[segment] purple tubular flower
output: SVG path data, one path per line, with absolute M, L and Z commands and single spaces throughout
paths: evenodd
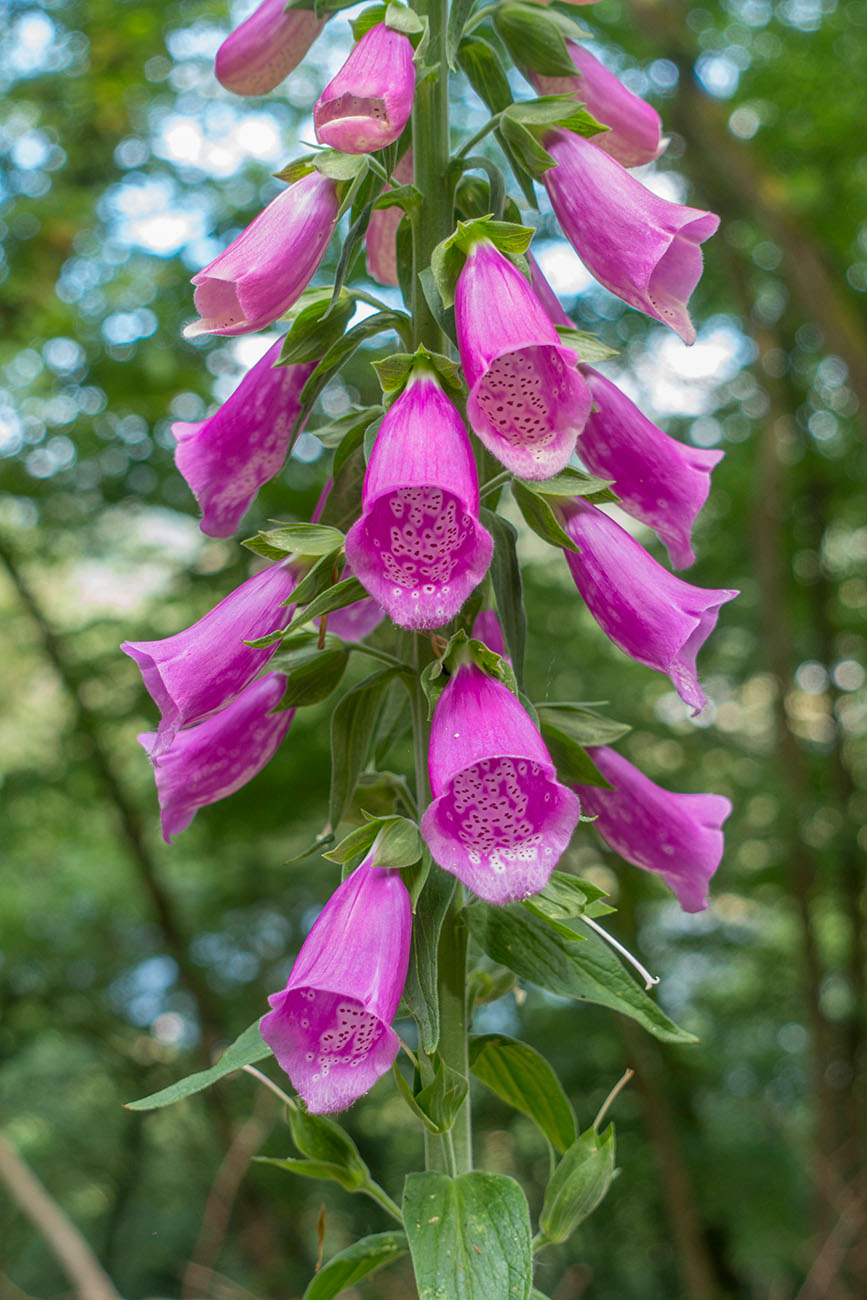
M 386 26 L 384 22 L 374 26 L 362 36 L 337 74 L 321 94 L 313 110 L 315 132 L 318 141 L 350 154 L 366 153 L 381 149 L 399 138 L 412 112 L 415 83 L 414 53 L 412 44 L 407 36 Z
M 696 655 L 715 626 L 721 606 L 740 593 L 735 590 L 702 589 L 687 583 L 668 572 L 614 520 L 589 502 L 577 498 L 561 505 L 567 532 L 581 552 L 564 552 L 574 580 L 593 617 L 613 643 L 638 662 L 668 675 L 681 698 L 697 714 L 708 703 L 697 679 Z
M 368 858 L 340 885 L 325 906 L 300 950 L 285 989 L 269 997 L 272 1009 L 260 1022 L 261 1035 L 313 1114 L 343 1110 L 371 1088 L 392 1065 L 400 1046 L 391 1025 L 403 991 L 408 965 L 412 920 L 410 896 L 398 872 L 372 867 Z
M 266 0 L 230 34 L 217 51 L 215 69 L 216 77 L 226 89 L 240 95 L 260 95 L 270 92 L 300 63 L 324 26 L 326 19 L 317 18 L 312 9 L 286 8 L 285 0 Z
M 504 642 L 502 630 L 497 613 L 492 609 L 487 609 L 479 612 L 475 620 L 471 634 L 473 639 L 479 640 L 495 653 L 503 657 L 507 657 Z
M 653 194 L 593 142 L 568 131 L 556 130 L 545 136 L 544 145 L 558 164 L 544 173 L 542 178 L 563 231 L 591 273 L 603 285 L 633 307 L 671 327 L 688 344 L 695 342 L 696 332 L 687 310 L 687 302 L 702 273 L 702 257 L 699 245 L 718 229 L 719 217 L 710 212 L 672 203 Z
M 470 391 L 467 410 L 470 424 L 484 445 L 513 473 L 531 480 L 548 479 L 567 465 L 590 410 L 590 394 L 578 372 L 575 352 L 562 344 L 547 313 L 518 267 L 485 239 L 473 245 L 457 281 L 455 303 L 457 338 L 465 376 Z
M 724 845 L 721 827 L 732 811 L 732 803 L 722 795 L 673 793 L 660 787 L 618 753 L 608 747 L 591 748 L 587 752 L 614 789 L 578 786 L 585 813 L 596 816 L 595 826 L 606 843 L 626 861 L 661 876 L 687 912 L 699 912 L 708 906 L 707 885 L 721 861 Z
M 421 822 L 423 836 L 436 862 L 488 902 L 501 905 L 534 894 L 544 887 L 570 839 L 579 818 L 579 801 L 573 792 L 559 782 L 550 755 L 530 717 L 509 689 L 471 663 L 460 666 L 445 687 L 433 715 L 429 754 L 429 770 L 433 799 Z
M 632 92 L 581 44 L 567 40 L 567 48 L 579 75 L 572 77 L 557 77 L 545 76 L 529 71 L 528 78 L 540 95 L 567 94 L 584 104 L 594 118 L 610 129 L 591 137 L 591 141 L 625 167 L 634 167 L 654 161 L 665 149 L 667 142 L 661 138 L 661 119 L 654 108 Z
M 381 604 L 395 623 L 408 628 L 438 628 L 451 619 L 485 575 L 491 560 L 494 543 L 480 522 L 478 481 L 469 438 L 459 414 L 430 372 L 416 370 L 403 392 L 390 407 L 379 430 L 364 479 L 362 515 L 346 536 L 346 558 L 369 593 Z
M 531 275 L 531 284 L 534 292 L 554 325 L 574 329 L 574 321 L 567 315 L 554 291 L 544 275 L 535 257 L 528 250 L 527 257 Z
M 366 265 L 369 275 L 380 284 L 397 287 L 399 283 L 396 243 L 397 231 L 404 214 L 398 206 L 376 209 L 372 212 L 365 238 Z M 413 159 L 412 150 L 408 149 L 398 162 L 393 173 L 393 179 L 401 185 L 411 184 L 413 180 Z
M 225 538 L 233 535 L 260 488 L 280 470 L 288 450 L 291 433 L 300 408 L 300 392 L 316 363 L 276 367 L 283 344 L 282 337 L 259 360 L 224 404 L 208 419 L 195 423 L 176 422 L 171 428 L 176 441 L 175 462 L 203 512 L 200 529 L 210 537 Z
M 295 710 L 270 713 L 282 698 L 287 679 L 281 673 L 271 673 L 252 684 L 236 699 L 206 721 L 177 733 L 170 747 L 153 764 L 160 806 L 163 838 L 167 843 L 188 827 L 199 809 L 227 797 L 247 784 L 272 758 L 289 728 Z M 142 733 L 137 738 L 147 753 L 152 756 L 158 737 L 157 733 Z
M 611 480 L 624 510 L 654 530 L 666 546 L 673 566 L 680 569 L 693 563 L 695 558 L 691 544 L 691 528 L 709 493 L 711 471 L 724 456 L 722 451 L 698 449 L 681 444 L 658 428 L 609 380 L 589 366 L 581 368 L 593 397 L 593 410 L 578 441 L 577 450 L 590 472 Z
M 244 645 L 244 641 L 260 638 L 283 626 L 292 615 L 282 605 L 294 588 L 297 578 L 292 568 L 282 561 L 263 570 L 244 582 L 194 625 L 162 640 L 135 643 L 124 642 L 121 649 L 138 663 L 147 689 L 162 715 L 150 755 L 155 761 L 165 753 L 181 728 L 205 721 L 236 699 L 258 674 L 277 649 L 277 645 L 257 649 Z
M 315 170 L 280 193 L 220 255 L 193 277 L 195 306 L 201 318 L 187 325 L 183 332 L 188 339 L 202 334 L 237 335 L 255 331 L 273 323 L 298 299 L 319 266 L 333 232 L 339 206 L 335 182 Z

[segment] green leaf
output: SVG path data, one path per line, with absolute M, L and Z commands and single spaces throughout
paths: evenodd
M 338 580 L 344 564 L 342 544 L 339 548 L 319 559 L 296 586 L 289 600 L 289 605 L 307 605 L 321 593 L 334 585 L 336 567 Z
M 474 0 L 452 0 L 449 10 L 448 22 L 446 33 L 446 58 L 450 69 L 454 71 L 456 67 L 456 57 L 466 23 L 474 4 Z
M 341 152 L 335 149 L 322 149 L 312 156 L 314 168 L 322 174 L 338 182 L 352 182 L 367 172 L 369 165 L 367 155 L 352 155 Z
M 513 497 L 525 521 L 534 533 L 552 546 L 575 552 L 580 550 L 560 523 L 547 499 L 528 489 L 522 480 L 513 479 L 511 485 Z
M 543 147 L 532 130 L 512 117 L 504 115 L 501 119 L 497 133 L 499 138 L 508 146 L 513 160 L 531 177 L 538 178 L 555 165 L 555 160 Z
M 427 1053 L 435 1052 L 439 1039 L 439 1008 L 437 990 L 438 946 L 442 925 L 456 886 L 456 879 L 434 864 L 430 870 L 417 902 L 412 930 L 409 967 L 403 997 L 404 1004 L 417 1023 L 419 1032 L 419 1046 Z
M 281 711 L 315 704 L 327 698 L 338 686 L 345 672 L 349 657 L 349 651 L 343 647 L 314 651 L 292 669 L 284 695 L 276 711 Z
M 337 469 L 337 452 L 341 449 L 357 430 L 361 431 L 358 435 L 358 441 L 353 445 L 358 445 L 365 426 L 382 414 L 382 406 L 371 406 L 357 410 L 353 410 L 339 418 L 313 428 L 308 427 L 307 431 L 317 438 L 328 449 L 335 449 L 335 473 Z M 349 445 L 347 452 L 353 448 Z
M 591 746 L 610 745 L 620 739 L 631 730 L 630 726 L 606 717 L 585 706 L 563 703 L 551 704 L 542 702 L 539 706 L 540 721 L 554 727 L 559 731 L 564 733 L 581 746 Z
M 395 1231 L 366 1236 L 331 1258 L 321 1269 L 305 1291 L 302 1300 L 333 1300 L 344 1290 L 405 1254 L 408 1248 L 406 1236 L 403 1232 Z
M 493 16 L 494 26 L 517 66 L 526 67 L 545 76 L 560 77 L 573 77 L 577 75 L 575 65 L 568 51 L 564 35 L 558 24 L 548 16 L 546 11 L 535 5 L 508 3 L 499 6 Z
M 289 626 L 290 631 L 322 615 L 336 611 L 366 597 L 367 591 L 355 576 L 342 580 L 321 593 L 295 614 Z
M 369 1181 L 369 1171 L 354 1142 L 340 1125 L 322 1115 L 314 1115 L 299 1107 L 288 1112 L 288 1121 L 293 1140 L 299 1151 L 309 1159 L 340 1170 L 338 1181 L 349 1190 L 355 1190 Z
M 574 348 L 578 354 L 579 360 L 583 363 L 593 363 L 607 360 L 614 356 L 619 355 L 619 350 L 611 347 L 596 335 L 571 327 L 554 325 L 562 342 L 566 345 Z
M 252 1024 L 225 1050 L 217 1063 L 208 1069 L 191 1075 L 153 1094 L 126 1104 L 126 1110 L 146 1110 L 164 1107 L 203 1090 L 220 1079 L 246 1065 L 253 1064 L 271 1055 L 271 1050 L 261 1038 L 258 1019 Z
M 605 891 L 594 884 L 579 877 L 555 870 L 544 889 L 524 901 L 525 906 L 530 902 L 547 917 L 555 919 L 567 919 L 582 915 L 590 905 L 597 903 L 599 899 L 606 897 Z
M 445 307 L 450 307 L 454 304 L 455 287 L 467 255 L 473 244 L 482 239 L 487 239 L 500 251 L 508 256 L 525 254 L 535 232 L 532 228 L 519 223 L 496 220 L 488 215 L 466 221 L 459 221 L 455 230 L 435 247 L 431 256 L 431 268 L 440 296 Z M 474 165 L 484 160 L 466 160 Z
M 563 783 L 571 786 L 575 784 L 595 786 L 607 789 L 613 788 L 586 752 L 569 734 L 546 722 L 541 725 L 542 736 L 556 767 L 558 775 Z
M 391 0 L 387 7 L 385 18 L 386 26 L 409 37 L 419 37 L 425 32 L 425 21 L 415 11 L 403 4 Z
M 378 709 L 383 692 L 398 670 L 386 668 L 371 675 L 343 696 L 333 712 L 331 722 L 331 784 L 329 800 L 329 820 L 332 827 L 336 827 L 353 795 L 361 772 L 366 762 Z
M 401 869 L 415 864 L 422 857 L 423 845 L 416 824 L 403 816 L 386 817 L 374 817 L 345 837 L 334 849 L 322 855 L 327 859 L 342 864 L 361 854 L 365 853 L 378 841 L 373 862 L 378 868 Z
M 365 9 L 350 22 L 353 38 L 356 42 L 372 28 L 385 21 L 387 4 L 381 3 L 370 6 Z
M 491 534 L 494 541 L 494 550 L 490 573 L 500 622 L 506 647 L 511 658 L 518 683 L 522 682 L 527 630 L 523 596 L 521 569 L 517 557 L 516 542 L 517 534 L 515 528 L 495 512 L 483 507 L 480 512 L 481 521 Z
M 403 1214 L 420 1300 L 529 1300 L 532 1278 L 529 1213 L 524 1193 L 514 1180 L 504 1175 L 472 1172 L 453 1179 L 442 1173 L 412 1173 L 406 1179 L 403 1201 Z
M 540 1235 L 544 1242 L 558 1243 L 567 1240 L 577 1226 L 595 1210 L 606 1194 L 614 1177 L 615 1146 L 613 1123 L 601 1136 L 592 1127 L 574 1141 L 559 1163 L 547 1187 L 539 1221 Z
M 402 312 L 389 310 L 376 312 L 360 321 L 349 329 L 330 347 L 305 383 L 300 396 L 300 407 L 295 427 L 302 427 L 318 396 L 330 380 L 364 341 L 386 331 L 394 331 L 401 335 L 408 323 L 408 317 Z
M 469 1047 L 471 1072 L 505 1102 L 530 1117 L 558 1151 L 563 1152 L 575 1141 L 576 1123 L 572 1106 L 551 1066 L 534 1048 L 507 1035 L 493 1033 L 471 1037 Z
M 506 115 L 512 120 L 540 133 L 546 128 L 556 126 L 568 129 L 587 138 L 608 130 L 607 126 L 600 123 L 569 94 L 556 94 L 516 102 L 506 110 Z
M 314 290 L 315 299 L 299 311 L 284 339 L 278 365 L 298 364 L 318 361 L 342 335 L 356 308 L 354 298 L 343 291 L 332 306 L 332 290 Z
M 463 39 L 458 49 L 458 61 L 472 87 L 493 114 L 501 112 L 513 102 L 512 94 L 507 75 L 499 56 L 491 44 L 480 36 L 474 34 Z
M 578 919 L 575 937 L 586 941 L 578 943 L 557 932 L 543 919 L 533 915 L 519 903 L 497 908 L 478 902 L 464 909 L 471 934 L 490 958 L 514 971 L 519 977 L 561 996 L 606 1006 L 635 1020 L 660 1040 L 679 1043 L 696 1042 L 695 1037 L 675 1025 L 632 979 L 610 947 Z
M 366 463 L 360 442 L 344 455 L 341 447 L 335 455 L 335 465 L 333 471 L 334 483 L 327 497 L 320 521 L 347 531 L 360 515 Z
M 395 1062 L 393 1066 L 393 1073 L 398 1090 L 411 1110 L 430 1132 L 441 1134 L 446 1132 L 452 1127 L 455 1116 L 468 1091 L 468 1080 L 437 1057 L 437 1064 L 434 1080 L 415 1094 Z
M 270 530 L 260 530 L 254 538 L 244 540 L 241 544 L 258 554 L 270 559 L 281 559 L 290 554 L 322 556 L 342 547 L 345 537 L 340 530 L 318 524 L 297 523 L 284 525 Z M 293 604 L 297 598 L 293 592 Z
M 610 482 L 573 468 L 568 467 L 550 479 L 536 482 L 525 480 L 518 480 L 525 489 L 539 496 L 546 497 L 586 497 L 594 501 L 614 503 L 620 499 L 611 491 Z

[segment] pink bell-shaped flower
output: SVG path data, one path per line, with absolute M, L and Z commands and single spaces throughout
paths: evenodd
M 154 763 L 154 773 L 160 806 L 163 838 L 167 843 L 188 827 L 199 809 L 224 799 L 244 786 L 266 766 L 285 737 L 295 710 L 271 713 L 283 696 L 287 679 L 281 673 L 269 673 L 246 688 L 239 697 L 204 722 L 178 732 L 170 746 Z M 142 733 L 137 738 L 148 754 L 152 755 L 158 733 Z
M 708 906 L 707 887 L 723 856 L 724 840 L 721 827 L 732 811 L 732 803 L 721 795 L 673 793 L 658 786 L 614 749 L 596 746 L 587 752 L 613 789 L 577 785 L 585 813 L 596 818 L 594 826 L 611 849 L 628 862 L 661 876 L 687 912 L 699 912 Z
M 470 662 L 460 666 L 443 689 L 434 711 L 429 748 L 429 776 L 434 799 L 422 818 L 422 834 L 436 862 L 488 902 L 501 905 L 533 894 L 543 888 L 568 844 L 579 818 L 579 801 L 572 791 L 560 783 L 545 744 L 526 711 L 509 689 Z
M 125 641 L 120 648 L 138 663 L 146 688 L 163 715 L 149 753 L 155 761 L 166 752 L 180 729 L 205 721 L 236 699 L 259 673 L 278 648 L 277 644 L 256 650 L 243 642 L 263 637 L 285 625 L 292 615 L 283 605 L 296 585 L 295 571 L 284 562 L 270 565 L 243 583 L 194 625 L 162 640 L 134 643 Z
M 525 277 L 511 261 L 487 240 L 480 240 L 472 246 L 456 283 L 455 312 L 458 344 L 469 393 L 467 412 L 470 425 L 488 450 L 516 475 L 533 480 L 550 478 L 567 465 L 590 410 L 590 394 L 577 369 L 576 353 L 562 344 L 550 319 Z
M 237 335 L 255 331 L 271 324 L 293 304 L 308 285 L 324 255 L 337 219 L 338 201 L 335 182 L 314 170 L 281 192 L 220 255 L 193 277 L 195 307 L 201 318 L 187 325 L 183 332 L 188 339 L 204 334 Z
M 681 698 L 697 714 L 708 703 L 697 678 L 696 655 L 716 624 L 721 606 L 740 593 L 734 590 L 703 589 L 684 582 L 663 568 L 630 534 L 600 509 L 580 498 L 561 504 L 566 531 L 581 552 L 564 551 L 572 576 L 591 614 L 613 643 L 638 662 L 668 675 Z
M 661 119 L 653 107 L 630 90 L 580 43 L 567 40 L 567 49 L 579 75 L 572 77 L 551 77 L 528 71 L 528 78 L 540 95 L 567 94 L 584 104 L 594 119 L 610 129 L 591 137 L 592 143 L 606 152 L 625 167 L 634 167 L 654 161 L 665 149 L 667 142 L 661 138 Z
M 590 472 L 610 480 L 624 510 L 654 530 L 666 546 L 673 566 L 680 569 L 693 563 L 695 558 L 691 544 L 691 528 L 710 491 L 710 472 L 723 457 L 723 451 L 694 448 L 677 442 L 652 423 L 613 383 L 591 367 L 581 367 L 593 397 L 593 410 L 578 441 L 577 450 Z
M 399 1050 L 399 1040 L 391 1026 L 402 994 L 408 966 L 412 921 L 411 899 L 399 872 L 373 867 L 368 858 L 337 888 L 310 931 L 295 962 L 286 989 L 269 997 L 272 1010 L 260 1021 L 260 1033 L 312 1113 L 334 1112 L 347 1108 L 389 1070 Z
M 400 207 L 395 206 L 387 208 L 376 209 L 372 212 L 365 236 L 365 250 L 367 270 L 370 276 L 380 284 L 397 287 L 399 282 L 396 241 L 397 231 L 404 214 Z M 393 179 L 400 185 L 412 184 L 413 179 L 413 157 L 411 149 L 407 149 L 394 168 Z M 391 188 L 387 186 L 384 192 Z
M 316 363 L 276 366 L 284 342 L 281 337 L 247 373 L 235 391 L 212 416 L 198 423 L 175 422 L 171 430 L 177 442 L 175 462 L 202 510 L 201 530 L 210 537 L 227 538 L 234 534 L 261 486 L 279 472 L 289 448 L 289 440 L 300 409 L 300 394 Z
M 345 63 L 320 96 L 313 110 L 315 132 L 318 141 L 346 153 L 361 154 L 381 149 L 399 138 L 411 114 L 415 85 L 414 53 L 412 43 L 406 35 L 389 28 L 382 22 L 369 29 L 354 47 Z
M 694 343 L 696 335 L 686 304 L 702 273 L 701 244 L 718 229 L 719 217 L 710 212 L 680 205 L 656 196 L 592 141 L 562 129 L 546 134 L 543 143 L 557 164 L 541 176 L 562 229 L 591 274 L 603 285 L 633 307 L 671 327 L 688 344 Z
M 346 536 L 346 557 L 356 576 L 397 625 L 415 629 L 440 627 L 451 619 L 485 575 L 492 557 L 493 541 L 480 522 L 478 480 L 469 439 L 459 414 L 430 371 L 416 368 L 403 392 L 389 408 L 377 436 L 364 479 L 362 515 Z
M 263 95 L 274 89 L 303 59 L 324 26 L 326 19 L 318 18 L 312 9 L 287 8 L 284 0 L 265 0 L 261 5 L 225 39 L 217 52 L 215 63 L 216 76 L 223 86 L 234 93 L 244 95 Z

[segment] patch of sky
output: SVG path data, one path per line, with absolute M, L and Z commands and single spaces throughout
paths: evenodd
M 105 223 L 110 235 L 122 245 L 141 248 L 158 256 L 172 256 L 186 245 L 205 238 L 211 222 L 211 204 L 203 194 L 181 196 L 177 184 L 167 177 L 149 177 L 135 171 L 121 182 L 109 188 L 97 203 L 97 213 Z

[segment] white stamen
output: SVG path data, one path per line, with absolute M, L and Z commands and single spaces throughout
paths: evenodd
M 621 954 L 636 970 L 644 981 L 645 990 L 648 990 L 660 982 L 660 978 L 652 975 L 634 955 L 599 925 L 590 917 L 583 915 L 581 920 L 599 934 L 607 943 Z

